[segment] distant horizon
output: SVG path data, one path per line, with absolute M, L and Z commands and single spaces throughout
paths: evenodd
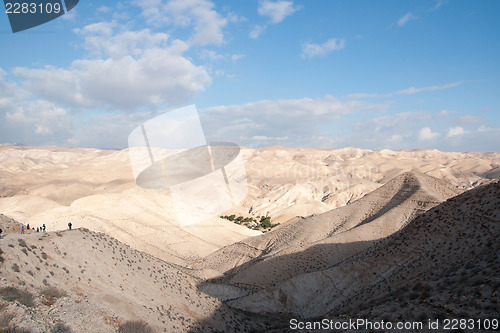
M 394 152 L 403 151 L 436 151 L 446 153 L 477 153 L 481 154 L 496 153 L 500 153 L 500 151 L 447 151 L 441 150 L 434 148 L 421 148 L 399 149 L 382 148 L 378 149 L 359 148 L 359 147 L 350 146 L 335 148 L 302 147 L 292 147 L 280 145 L 269 145 L 271 146 L 252 147 L 248 147 L 242 146 L 239 148 L 246 149 L 250 149 L 254 150 L 263 149 L 273 148 L 296 149 L 324 150 L 330 150 L 357 149 L 367 151 L 371 151 L 375 152 L 385 150 L 396 151 Z M 93 149 L 107 151 L 120 151 L 129 149 L 128 147 L 120 148 L 111 148 L 89 147 L 55 146 L 57 145 L 31 145 L 19 143 L 0 143 L 0 147 L 3 146 L 26 147 L 27 148 L 53 148 L 76 149 Z

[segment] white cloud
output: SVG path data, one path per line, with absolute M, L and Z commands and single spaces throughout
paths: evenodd
M 346 98 L 351 99 L 355 99 L 370 98 L 374 98 L 378 97 L 378 94 L 374 93 L 355 93 L 353 94 L 348 94 L 346 97 Z
M 224 70 L 216 70 L 215 73 L 216 76 L 219 77 L 224 76 L 225 74 Z
M 267 27 L 266 25 L 255 25 L 251 31 L 250 30 L 249 37 L 253 39 L 257 39 L 264 31 L 265 33 L 265 31 Z
M 482 123 L 486 122 L 486 119 L 481 118 L 472 116 L 461 116 L 463 117 L 459 117 L 452 119 L 452 122 L 459 124 L 475 124 Z
M 112 23 L 105 22 L 101 22 L 88 25 L 83 28 L 73 30 L 84 38 L 84 48 L 96 56 L 108 56 L 112 58 L 118 58 L 126 56 L 138 56 L 142 55 L 144 51 L 156 47 L 165 48 L 169 37 L 166 33 L 151 33 L 150 29 L 145 29 L 138 31 L 127 31 L 116 34 L 113 31 L 115 27 Z M 183 49 L 188 49 L 186 44 Z
M 15 110 L 6 113 L 5 118 L 8 121 L 12 124 L 20 124 L 24 126 L 32 126 L 34 134 L 45 136 L 57 136 L 71 132 L 71 118 L 65 110 L 58 106 L 46 101 L 39 100 L 32 102 L 24 102 Z
M 61 18 L 67 21 L 75 21 L 75 19 L 78 13 L 77 9 L 73 9 L 69 12 L 66 12 Z
M 275 24 L 283 21 L 286 17 L 291 15 L 302 8 L 299 6 L 294 6 L 292 1 L 275 1 L 263 0 L 259 2 L 258 13 L 259 15 L 268 17 L 271 19 L 271 23 Z
M 86 147 L 109 148 L 125 148 L 128 135 L 133 128 L 154 116 L 152 112 L 135 112 L 131 113 L 115 112 L 86 112 L 82 110 L 77 111 L 64 108 L 57 104 L 46 100 L 35 99 L 22 87 L 14 83 L 5 81 L 5 73 L 0 68 L 0 142 L 22 143 L 33 145 L 64 145 Z
M 354 99 L 373 98 L 385 98 L 390 97 L 393 95 L 391 94 L 386 94 L 368 93 L 356 93 L 352 94 L 348 94 L 345 98 Z
M 454 112 L 452 111 L 443 109 L 443 110 L 440 111 L 436 114 L 440 117 L 445 117 L 450 115 Z
M 437 132 L 432 132 L 430 128 L 428 127 L 423 127 L 419 132 L 419 140 L 423 140 L 422 141 L 426 140 L 430 140 L 435 138 L 439 136 L 441 134 Z
M 437 114 L 422 112 L 387 113 L 392 102 L 372 103 L 361 100 L 344 100 L 327 95 L 323 97 L 279 100 L 264 100 L 238 105 L 220 106 L 200 110 L 205 132 L 209 141 L 228 141 L 251 147 L 278 145 L 301 147 L 336 148 L 346 146 L 354 146 L 370 149 L 389 148 L 393 149 L 434 148 L 446 151 L 498 151 L 499 129 L 484 125 L 475 130 L 466 130 L 461 127 L 438 127 L 440 123 L 436 122 L 432 131 L 427 124 L 440 119 Z M 154 117 L 156 113 L 152 111 L 124 112 L 84 112 L 65 108 L 53 102 L 35 99 L 17 84 L 5 80 L 10 75 L 0 69 L 0 142 L 11 142 L 105 148 L 126 148 L 128 134 L 139 124 Z
M 500 136 L 500 128 L 494 128 L 487 126 L 482 126 L 475 130 L 463 130 L 456 128 L 450 133 L 451 127 L 448 131 L 448 134 L 456 134 L 448 137 L 449 139 L 443 144 L 449 146 L 448 150 L 457 151 L 471 151 L 494 152 L 499 152 L 498 139 Z
M 463 129 L 465 128 L 459 127 L 452 127 L 454 128 L 449 128 L 447 134 L 448 137 L 459 136 L 461 136 L 467 133 L 468 132 Z
M 7 73 L 0 67 L 0 111 L 10 110 L 13 106 L 14 107 L 16 102 L 27 98 L 27 94 L 23 91 L 14 83 L 6 81 Z
M 103 5 L 103 6 L 98 7 L 96 11 L 99 13 L 107 13 L 111 11 L 111 8 L 107 6 Z
M 422 92 L 429 91 L 443 90 L 459 86 L 464 82 L 459 81 L 458 82 L 454 82 L 446 84 L 439 86 L 433 85 L 435 86 L 429 86 L 417 88 L 413 87 L 397 91 L 393 93 L 380 94 L 378 93 L 359 93 L 349 94 L 345 97 L 351 99 L 376 98 L 386 98 L 391 97 L 394 95 L 410 95 Z M 451 114 L 452 111 L 443 110 L 439 112 L 440 115 L 445 116 Z
M 443 5 L 447 3 L 449 1 L 447 0 L 437 0 L 435 6 L 431 8 L 432 11 L 437 10 Z
M 222 60 L 226 57 L 225 56 L 220 54 L 213 50 L 204 49 L 200 51 L 200 57 L 203 59 L 207 59 L 213 62 L 215 61 Z
M 252 140 L 261 141 L 281 141 L 288 140 L 288 136 L 280 137 L 271 137 L 267 136 L 263 135 L 265 136 L 254 136 L 251 138 Z
M 397 21 L 398 26 L 402 27 L 408 23 L 411 20 L 418 19 L 410 12 L 409 12 L 406 14 Z
M 323 56 L 332 51 L 344 49 L 345 45 L 345 40 L 343 39 L 332 38 L 321 44 L 317 44 L 307 43 L 303 44 L 302 49 L 302 58 L 310 58 L 314 57 Z
M 77 32 L 85 36 L 85 45 L 106 58 L 74 60 L 68 69 L 48 66 L 41 69 L 15 68 L 12 73 L 25 80 L 23 85 L 31 92 L 46 99 L 73 107 L 104 108 L 132 111 L 142 107 L 156 107 L 164 105 L 173 105 L 185 103 L 212 82 L 205 67 L 195 65 L 182 54 L 189 48 L 187 44 L 179 40 L 172 41 L 167 45 L 168 35 L 161 33 L 152 33 L 148 30 L 135 31 L 113 34 L 113 27 L 106 23 L 89 25 Z
M 234 62 L 238 61 L 238 60 L 243 58 L 246 56 L 242 54 L 234 54 L 231 56 L 231 60 Z
M 148 112 L 137 112 L 128 114 L 124 113 L 114 112 L 112 113 L 107 113 L 92 115 L 88 121 L 88 125 L 80 129 L 75 129 L 73 136 L 67 140 L 70 145 L 74 146 L 85 147 L 108 148 L 126 148 L 128 143 L 128 136 L 134 128 L 155 116 L 155 114 Z
M 328 95 L 323 97 L 276 100 L 262 100 L 245 104 L 213 107 L 200 111 L 208 141 L 229 141 L 250 147 L 277 145 L 328 148 L 351 146 L 372 149 L 386 148 L 397 149 L 421 148 L 454 151 L 498 151 L 498 140 L 500 129 L 493 128 L 487 123 L 475 130 L 468 130 L 445 122 L 478 123 L 478 118 L 467 116 L 451 119 L 424 112 L 387 113 L 392 102 L 386 99 L 375 103 L 357 99 L 341 99 Z M 22 86 L 5 80 L 12 74 L 0 69 L 0 142 L 17 142 L 31 144 L 47 144 L 107 148 L 126 148 L 128 133 L 139 124 L 153 117 L 156 113 L 142 109 L 137 112 L 78 111 L 64 107 L 54 101 L 40 100 L 33 97 Z M 60 90 L 66 86 L 74 87 L 85 82 L 85 75 L 72 73 L 81 69 L 73 66 L 67 69 L 55 68 L 41 69 L 38 80 L 45 76 L 46 93 L 52 91 L 71 95 L 71 89 Z M 125 64 L 116 68 L 128 68 L 126 56 L 106 59 L 82 60 L 94 64 Z M 80 89 L 82 105 L 89 100 L 83 96 L 91 96 L 93 104 L 104 103 L 96 92 L 89 93 L 86 89 Z M 138 56 L 129 58 L 136 62 L 152 59 L 148 53 L 162 48 L 152 45 L 150 49 L 141 51 Z M 52 87 L 53 75 L 59 75 L 59 90 Z M 213 74 L 229 77 L 225 72 L 218 70 Z M 114 76 L 105 71 L 102 80 Z M 173 47 L 180 55 L 183 51 L 181 46 Z M 127 102 L 130 98 L 125 92 L 121 97 Z M 108 96 L 107 103 L 119 104 L 113 100 Z M 133 69 L 129 74 L 133 77 L 137 77 Z M 103 90 L 104 86 L 97 86 L 95 90 Z M 441 112 L 448 117 L 451 112 Z M 106 49 L 100 53 L 112 53 Z M 432 124 L 433 130 L 426 124 Z
M 240 16 L 232 12 L 228 12 L 230 13 L 227 13 L 227 20 L 232 23 L 245 22 L 249 20 L 245 17 L 244 16 Z
M 15 83 L 6 81 L 7 73 L 0 68 L 0 142 L 12 142 L 23 143 L 29 140 L 33 143 L 45 140 L 44 143 L 50 142 L 55 143 L 54 138 L 67 137 L 72 133 L 71 114 L 64 109 L 54 103 L 42 100 L 32 100 L 32 96 L 22 88 Z
M 285 144 L 291 146 L 304 146 L 306 142 L 310 145 L 324 146 L 322 142 L 316 141 L 322 134 L 319 127 L 328 123 L 341 120 L 343 116 L 366 110 L 383 110 L 387 108 L 388 104 L 372 104 L 360 101 L 349 101 L 343 102 L 333 96 L 327 95 L 321 98 L 309 98 L 278 100 L 263 100 L 240 105 L 218 106 L 202 110 L 201 114 L 208 141 L 231 141 L 246 146 L 253 146 L 256 140 L 260 142 L 264 141 L 268 144 Z
M 219 45 L 224 42 L 224 37 L 223 28 L 228 24 L 228 19 L 220 15 L 215 9 L 215 5 L 209 0 L 170 0 L 166 1 L 156 0 L 135 0 L 134 3 L 142 8 L 142 14 L 146 19 L 149 24 L 156 25 L 163 24 L 183 28 L 192 28 L 193 31 L 188 44 L 205 45 L 214 44 Z M 231 14 L 230 19 L 234 20 L 233 14 Z
M 397 134 L 393 134 L 387 141 L 390 143 L 400 143 L 402 140 L 403 139 L 402 135 Z
M 417 88 L 413 87 L 398 91 L 394 94 L 400 94 L 409 95 L 425 91 L 431 91 L 442 90 L 451 88 L 459 86 L 463 83 L 462 81 L 458 81 L 439 86 L 433 85 L 435 86 L 430 86 Z
M 479 127 L 478 130 L 480 132 L 485 132 L 493 130 L 497 130 L 497 131 L 500 129 L 495 129 L 489 126 L 488 126 L 483 125 Z
M 89 36 L 93 37 L 95 35 L 96 37 L 101 36 L 111 36 L 113 32 L 113 28 L 114 24 L 111 22 L 97 22 L 99 23 L 95 23 L 87 25 L 82 28 L 79 28 L 72 30 L 76 33 L 80 33 L 85 36 Z
M 394 114 L 393 113 L 380 116 L 371 117 L 365 114 L 361 118 L 341 126 L 350 134 L 345 141 L 347 145 L 371 149 L 393 148 L 394 149 L 408 148 L 415 143 L 415 139 L 413 138 L 411 133 L 418 131 L 418 126 L 428 122 L 433 116 L 426 112 L 402 112 Z M 386 109 L 391 105 L 388 103 Z
M 56 139 L 69 137 L 72 132 L 71 114 L 66 110 L 55 104 L 44 100 L 30 100 L 31 96 L 23 89 L 14 83 L 5 82 L 2 78 L 0 72 L 0 142 L 23 143 L 29 142 L 33 144 L 62 144 Z

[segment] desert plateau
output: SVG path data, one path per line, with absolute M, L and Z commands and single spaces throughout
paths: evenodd
M 498 315 L 500 282 L 499 268 L 500 190 L 499 175 L 500 153 L 448 153 L 432 150 L 375 151 L 350 148 L 331 150 L 274 147 L 242 150 L 247 172 L 248 196 L 225 215 L 270 216 L 277 226 L 261 231 L 215 216 L 201 223 L 183 227 L 176 221 L 168 194 L 160 190 L 146 190 L 136 186 L 128 162 L 128 151 L 1 145 L 0 150 L 0 220 L 3 236 L 0 242 L 0 325 L 30 332 L 119 332 L 131 329 L 140 332 L 286 332 L 291 318 L 343 320 L 349 317 L 422 322 L 437 318 L 494 318 Z M 44 223 L 47 231 L 38 230 Z

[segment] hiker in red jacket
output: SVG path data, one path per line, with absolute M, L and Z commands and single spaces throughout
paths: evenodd
M 70 221 L 68 224 L 69 230 L 72 230 L 72 224 Z

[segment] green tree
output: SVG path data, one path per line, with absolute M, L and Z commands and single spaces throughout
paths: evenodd
M 260 223 L 263 228 L 269 228 L 271 227 L 271 223 L 270 219 L 272 218 L 269 217 L 264 217 L 266 218 L 261 219 Z

